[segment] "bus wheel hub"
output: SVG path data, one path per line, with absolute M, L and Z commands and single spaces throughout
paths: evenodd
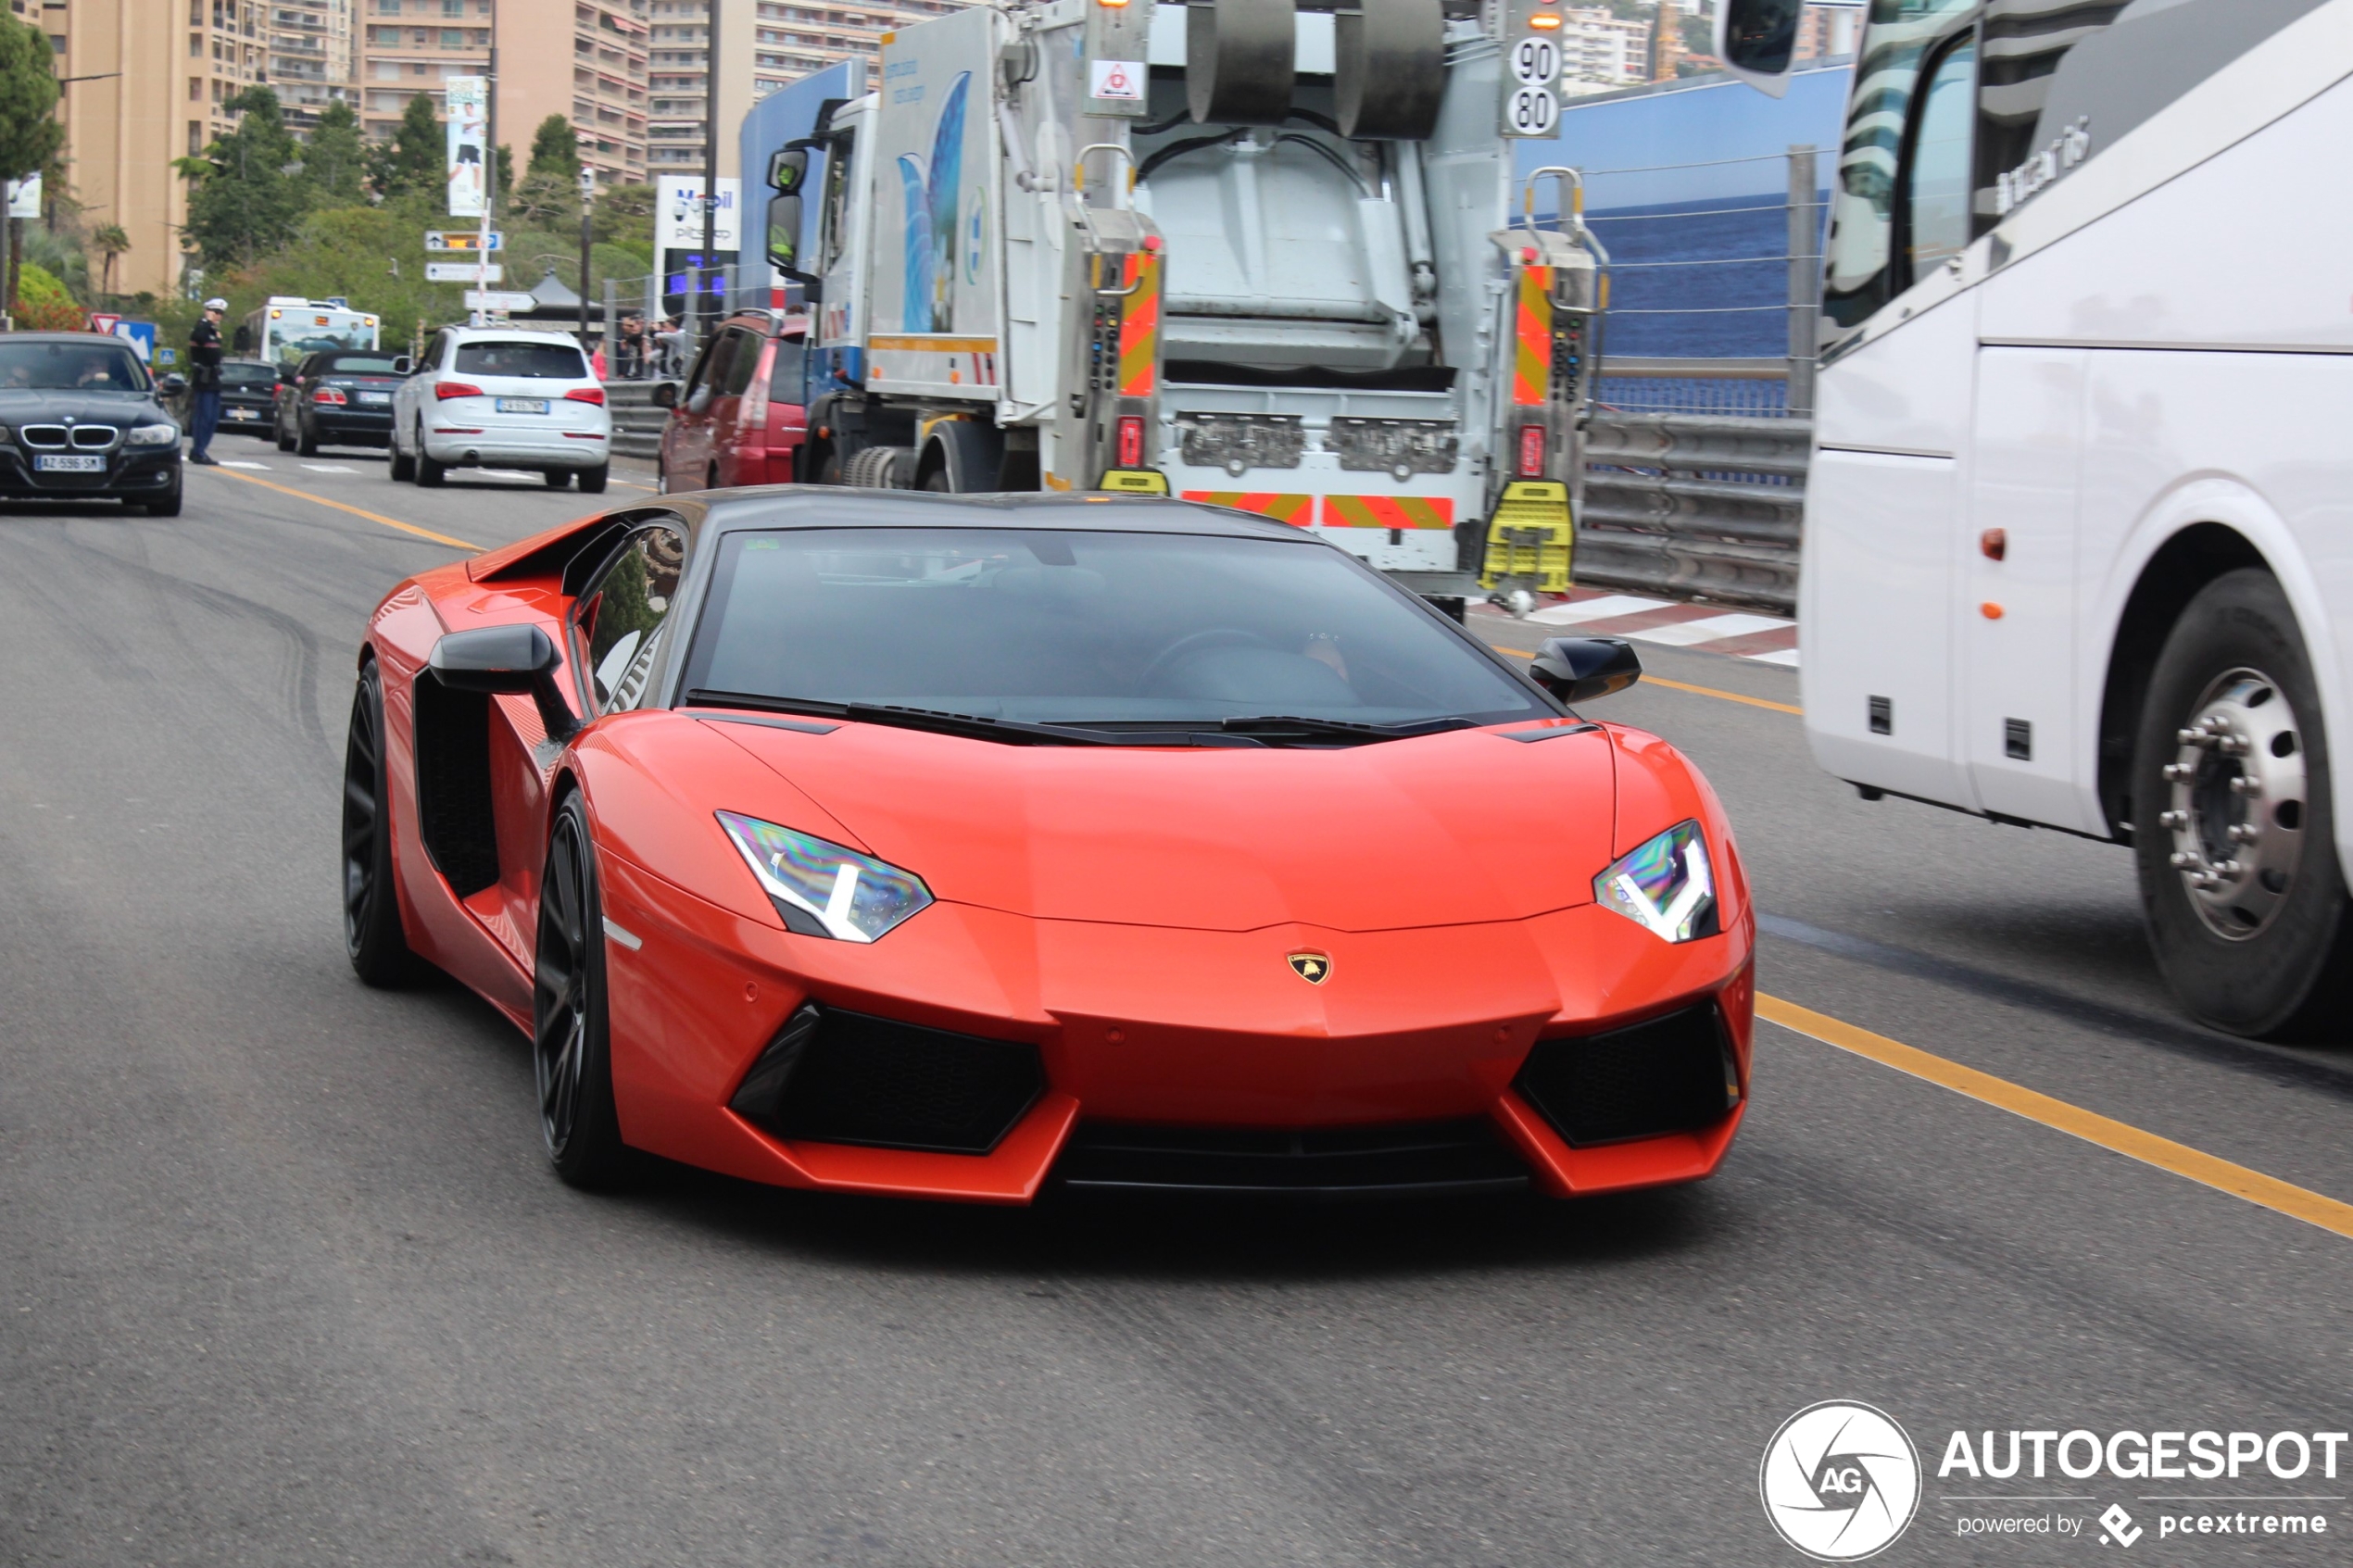
M 2300 857 L 2307 793 L 2307 771 L 2299 724 L 2279 685 L 2259 671 L 2236 669 L 2212 682 L 2184 727 L 2176 732 L 2176 759 L 2163 770 L 2170 788 L 2170 805 L 2158 824 L 2171 834 L 2171 863 L 2182 877 L 2191 902 L 2209 929 L 2226 939 L 2243 940 L 2262 932 L 2284 903 Z

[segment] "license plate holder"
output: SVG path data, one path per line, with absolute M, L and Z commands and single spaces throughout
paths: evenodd
M 358 402 L 364 406 L 377 406 L 387 405 L 391 399 L 391 395 L 388 392 L 361 390 L 358 395 Z
M 44 455 L 36 456 L 35 466 L 37 471 L 62 472 L 104 472 L 106 466 L 106 458 L 95 455 Z
M 546 414 L 548 410 L 548 400 L 544 398 L 512 397 L 498 397 L 496 401 L 497 411 L 503 413 L 530 414 Z

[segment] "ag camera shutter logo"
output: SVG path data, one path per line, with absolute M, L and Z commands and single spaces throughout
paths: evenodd
M 1760 1495 L 1768 1521 L 1789 1545 L 1816 1561 L 1843 1562 L 1868 1559 L 1896 1541 L 1913 1521 L 1920 1498 L 1921 1465 L 1915 1447 L 1899 1424 L 1877 1408 L 1850 1401 L 1824 1401 L 1803 1410 L 1785 1422 L 1768 1444 L 1760 1467 Z

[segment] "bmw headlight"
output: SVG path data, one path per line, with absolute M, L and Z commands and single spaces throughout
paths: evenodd
M 1594 879 L 1596 902 L 1641 925 L 1667 942 L 1679 943 L 1716 935 L 1720 931 L 1711 862 L 1697 822 L 1688 821 L 1659 834 L 1613 863 Z
M 767 822 L 723 810 L 716 813 L 719 822 L 776 907 L 787 928 L 795 933 L 856 942 L 875 942 L 935 900 L 918 876 L 841 846 Z
M 180 432 L 174 424 L 163 423 L 133 426 L 127 435 L 127 444 L 135 446 L 157 446 L 174 443 L 179 439 Z

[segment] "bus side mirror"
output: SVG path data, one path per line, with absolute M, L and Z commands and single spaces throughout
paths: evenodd
M 1714 51 L 1732 75 L 1773 97 L 1782 97 L 1787 90 L 1805 0 L 1719 0 L 1714 22 Z

